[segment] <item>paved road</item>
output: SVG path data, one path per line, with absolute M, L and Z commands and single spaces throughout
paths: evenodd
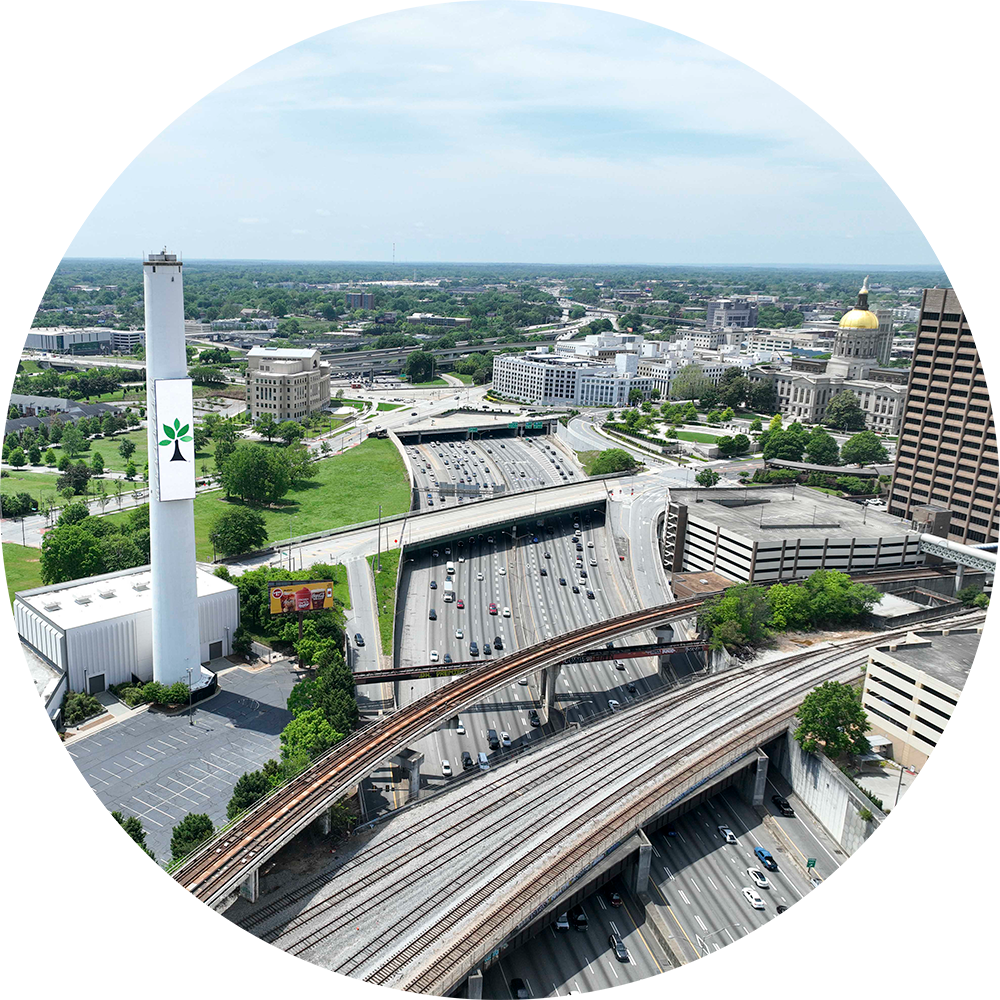
M 219 675 L 220 693 L 195 709 L 193 727 L 186 713 L 172 716 L 146 711 L 65 747 L 95 794 L 108 809 L 139 817 L 146 832 L 146 842 L 160 862 L 169 860 L 172 827 L 189 812 L 207 813 L 217 827 L 226 821 L 225 811 L 235 782 L 245 772 L 259 769 L 266 760 L 279 757 L 279 733 L 291 718 L 285 704 L 299 673 L 285 660 L 255 671 L 236 667 Z

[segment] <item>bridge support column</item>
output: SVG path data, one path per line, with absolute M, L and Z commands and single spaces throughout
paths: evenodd
M 422 753 L 409 749 L 405 749 L 391 759 L 391 762 L 399 765 L 407 776 L 409 781 L 409 799 L 414 800 L 420 797 L 420 768 L 425 759 Z
M 467 997 L 471 1000 L 482 1000 L 483 978 L 483 974 L 481 969 L 476 969 L 467 977 Z
M 543 669 L 543 679 L 544 699 L 546 718 L 550 718 L 554 706 L 556 683 L 561 670 L 562 664 L 557 664 Z
M 965 567 L 960 563 L 956 563 L 956 571 L 954 589 L 954 594 L 957 595 L 962 588 L 964 583 L 964 573 Z
M 319 833 L 324 836 L 329 835 L 332 828 L 332 806 L 324 810 L 314 822 L 314 826 Z
M 637 834 L 640 840 L 637 859 L 633 871 L 632 891 L 638 897 L 648 892 L 648 887 L 652 853 L 652 845 L 644 831 L 640 829 Z
M 752 806 L 763 806 L 768 772 L 769 757 L 762 751 L 758 749 L 757 752 L 756 771 L 754 781 L 752 799 Z
M 259 869 L 254 869 L 241 884 L 239 890 L 240 897 L 252 903 L 256 902 L 259 897 Z

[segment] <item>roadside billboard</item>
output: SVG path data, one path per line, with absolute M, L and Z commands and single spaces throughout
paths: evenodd
M 321 610 L 329 610 L 333 608 L 333 583 L 329 581 L 279 581 L 268 583 L 270 608 L 271 615 Z

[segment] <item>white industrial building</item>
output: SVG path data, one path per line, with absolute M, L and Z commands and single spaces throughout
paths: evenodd
M 21 642 L 66 681 L 58 687 L 96 694 L 117 683 L 153 680 L 152 598 L 150 570 L 148 566 L 16 593 L 13 609 Z M 201 663 L 231 654 L 233 634 L 239 624 L 238 589 L 232 584 L 198 568 L 197 573 L 198 638 Z M 191 622 L 177 622 L 178 632 L 191 628 Z M 191 678 L 195 687 L 201 686 L 206 676 Z

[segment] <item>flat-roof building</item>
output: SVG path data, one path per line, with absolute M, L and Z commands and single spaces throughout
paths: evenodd
M 151 571 L 149 566 L 18 592 L 13 607 L 17 629 L 22 642 L 45 664 L 63 678 L 68 690 L 98 693 L 113 685 L 137 679 L 145 682 L 153 679 Z M 233 634 L 239 624 L 238 591 L 234 585 L 199 568 L 197 572 L 198 636 L 202 663 L 231 654 Z
M 909 634 L 904 642 L 882 645 L 871 650 L 861 699 L 874 732 L 892 740 L 893 759 L 903 765 L 921 768 L 938 742 L 961 694 L 978 649 L 982 627 L 944 629 L 923 629 Z
M 669 573 L 715 572 L 737 582 L 767 583 L 804 577 L 819 568 L 851 573 L 919 565 L 924 559 L 919 549 L 919 533 L 899 519 L 805 487 L 770 487 L 749 489 L 684 489 L 670 490 L 663 535 L 663 565 Z
M 247 353 L 247 398 L 251 419 L 255 421 L 265 413 L 270 413 L 276 422 L 305 419 L 310 413 L 330 404 L 330 366 L 328 362 L 322 362 L 319 349 L 294 349 L 257 346 Z

